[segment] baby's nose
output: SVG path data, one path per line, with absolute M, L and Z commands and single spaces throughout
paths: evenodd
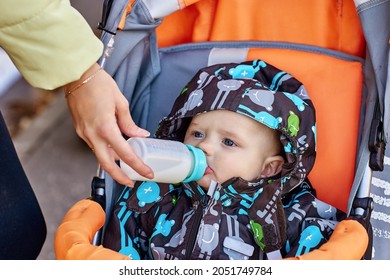
M 199 143 L 198 148 L 199 148 L 204 152 L 206 156 L 211 156 L 213 154 L 212 150 L 212 145 L 207 141 L 201 141 L 203 142 Z

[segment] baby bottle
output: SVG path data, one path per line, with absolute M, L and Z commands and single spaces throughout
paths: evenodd
M 170 183 L 187 182 L 199 180 L 203 176 L 207 166 L 206 157 L 202 150 L 193 146 L 176 141 L 150 138 L 140 138 L 135 137 L 127 139 L 127 141 L 135 153 L 139 156 L 141 160 L 153 170 L 154 174 L 154 179 L 149 179 L 140 175 L 124 162 L 120 160 L 120 166 L 127 176 L 134 180 L 145 181 L 154 181 L 160 183 Z

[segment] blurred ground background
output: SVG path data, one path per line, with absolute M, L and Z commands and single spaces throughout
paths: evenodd
M 75 133 L 62 91 L 44 91 L 30 87 L 12 66 L 0 48 L 0 108 L 14 141 L 17 151 L 27 175 L 36 194 L 46 220 L 48 232 L 46 241 L 39 258 L 46 260 L 55 259 L 53 247 L 53 238 L 55 230 L 70 207 L 79 200 L 89 196 L 91 181 L 97 170 L 97 163 L 93 154 L 84 143 Z M 390 187 L 390 147 L 386 152 L 384 172 L 374 174 L 371 195 L 374 199 L 375 206 L 372 216 L 372 221 L 374 233 L 374 259 L 390 259 Z M 73 0 L 71 4 L 83 14 L 95 31 L 100 18 L 103 0 Z
M 55 259 L 53 247 L 53 238 L 55 230 L 67 211 L 76 201 L 89 196 L 91 181 L 97 170 L 97 163 L 94 155 L 79 137 L 75 134 L 70 114 L 67 108 L 66 101 L 61 90 L 49 91 L 33 88 L 23 79 L 0 48 L 0 108 L 12 137 L 23 166 L 37 197 L 45 217 L 48 231 L 46 241 L 38 259 Z M 71 4 L 83 14 L 91 26 L 95 30 L 101 15 L 102 0 L 73 0 Z

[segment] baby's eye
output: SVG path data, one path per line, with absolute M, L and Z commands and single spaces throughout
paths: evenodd
M 227 146 L 236 146 L 236 145 L 233 140 L 226 138 L 225 140 L 224 138 L 222 142 Z
M 202 132 L 196 131 L 195 131 L 192 133 L 195 138 L 203 138 L 203 136 L 204 136 Z

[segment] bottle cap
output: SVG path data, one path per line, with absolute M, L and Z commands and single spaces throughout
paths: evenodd
M 186 144 L 187 148 L 190 150 L 194 157 L 194 163 L 192 172 L 188 176 L 188 177 L 183 180 L 183 182 L 187 182 L 196 181 L 203 177 L 204 174 L 207 167 L 206 157 L 203 151 L 200 149 L 188 144 Z

